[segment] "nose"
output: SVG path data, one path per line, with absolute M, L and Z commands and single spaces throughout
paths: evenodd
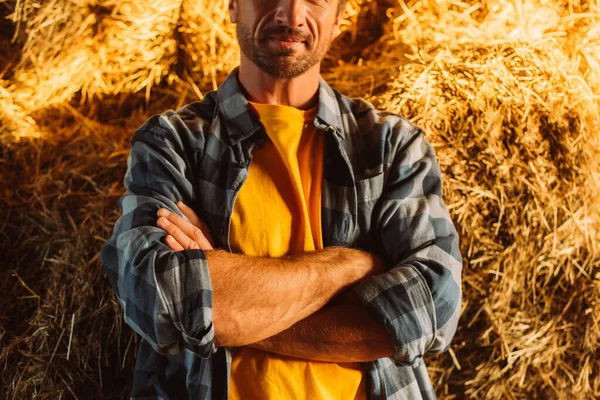
M 277 25 L 283 25 L 291 27 L 303 27 L 305 23 L 305 7 L 304 0 L 282 0 L 279 2 L 279 6 L 275 15 L 275 18 Z

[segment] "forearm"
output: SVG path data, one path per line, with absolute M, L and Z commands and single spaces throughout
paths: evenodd
M 259 342 L 247 345 L 256 349 L 299 358 L 331 362 L 366 362 L 393 355 L 394 350 L 391 337 L 382 325 L 371 317 L 365 307 L 353 292 L 346 292 L 320 310 L 295 324 L 287 330 Z
M 375 271 L 375 258 L 368 253 L 346 248 L 328 248 L 328 249 L 282 258 L 254 257 L 217 250 L 206 252 L 213 292 L 213 320 L 217 345 L 222 346 L 239 346 L 256 342 L 281 332 L 320 309 L 338 294 Z

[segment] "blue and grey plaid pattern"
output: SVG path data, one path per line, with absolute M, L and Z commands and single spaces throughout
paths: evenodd
M 103 266 L 123 308 L 125 321 L 141 336 L 131 397 L 137 399 L 227 399 L 231 356 L 230 348 L 215 346 L 212 319 L 212 285 L 204 252 L 200 250 L 171 251 L 163 242 L 164 231 L 156 226 L 156 211 L 162 206 L 184 217 L 175 204 L 178 199 L 191 206 L 210 228 L 218 248 L 229 249 L 229 227 L 235 199 L 247 175 L 253 152 L 266 141 L 264 128 L 248 105 L 235 68 L 217 91 L 209 92 L 201 102 L 194 102 L 176 111 L 170 110 L 150 118 L 133 134 L 124 185 L 127 192 L 118 200 L 122 214 L 116 223 L 113 235 L 100 250 Z M 363 363 L 370 399 L 433 399 L 435 395 L 423 359 L 425 353 L 446 351 L 455 332 L 461 305 L 461 260 L 457 233 L 442 199 L 441 175 L 433 150 L 420 129 L 396 114 L 376 110 L 368 101 L 346 97 L 331 88 L 320 77 L 318 113 L 313 123 L 324 133 L 324 176 L 322 192 L 322 232 L 325 246 L 357 247 L 380 254 L 386 262 L 388 272 L 363 281 L 353 288 L 372 315 L 383 324 L 393 338 L 394 357 Z

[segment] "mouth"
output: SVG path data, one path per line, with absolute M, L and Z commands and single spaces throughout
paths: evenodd
M 284 36 L 274 35 L 267 38 L 274 43 L 279 47 L 290 49 L 295 49 L 307 43 L 305 41 L 299 38 L 291 36 Z
M 269 39 L 283 42 L 292 43 L 300 43 L 304 42 L 304 41 L 298 38 L 290 36 L 270 36 Z

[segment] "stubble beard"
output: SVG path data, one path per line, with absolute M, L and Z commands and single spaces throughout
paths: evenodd
M 308 51 L 298 56 L 292 56 L 293 50 L 280 49 L 279 54 L 273 54 L 256 43 L 248 26 L 243 23 L 239 22 L 236 25 L 236 32 L 242 53 L 258 67 L 262 71 L 276 79 L 291 79 L 303 74 L 323 59 L 330 47 L 332 38 L 319 44 L 312 52 Z M 286 33 L 291 35 L 293 31 L 290 27 Z

